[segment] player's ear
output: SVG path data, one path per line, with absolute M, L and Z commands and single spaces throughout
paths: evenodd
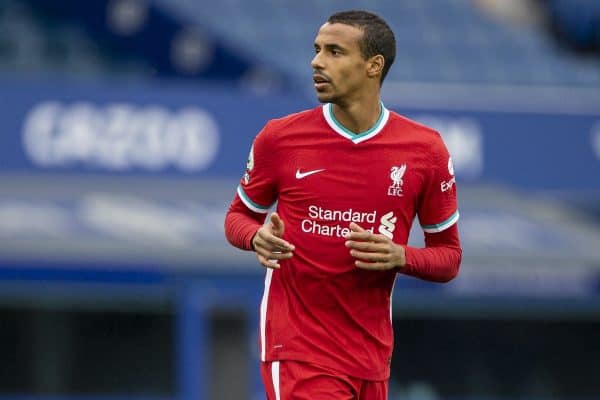
M 379 54 L 370 58 L 367 62 L 367 75 L 371 78 L 378 76 L 381 74 L 385 63 L 385 59 L 384 59 L 383 55 Z

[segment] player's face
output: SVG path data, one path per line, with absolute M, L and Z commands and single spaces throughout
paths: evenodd
M 356 27 L 340 23 L 325 23 L 320 29 L 314 43 L 315 55 L 311 63 L 313 70 L 314 85 L 320 102 L 343 103 L 359 96 L 367 81 L 367 61 L 362 56 L 359 43 L 363 36 L 363 31 Z

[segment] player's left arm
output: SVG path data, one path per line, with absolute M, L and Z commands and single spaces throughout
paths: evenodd
M 455 224 L 441 232 L 431 233 L 425 233 L 425 248 L 419 248 L 408 246 L 404 246 L 405 254 L 405 264 L 399 268 L 399 272 L 425 280 L 437 282 L 448 282 L 457 276 L 462 258 L 462 251 L 457 224 Z
M 433 233 L 425 233 L 425 248 L 419 248 L 400 245 L 395 243 L 384 235 L 371 233 L 354 223 L 350 223 L 351 232 L 347 236 L 346 246 L 350 249 L 350 254 L 356 259 L 355 264 L 358 268 L 377 271 L 395 269 L 402 273 L 426 280 L 438 282 L 447 282 L 457 276 L 462 254 L 457 225 L 455 224 L 441 232 Z

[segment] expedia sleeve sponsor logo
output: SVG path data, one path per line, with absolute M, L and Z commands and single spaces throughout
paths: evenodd
M 445 192 L 451 189 L 454 185 L 456 183 L 456 179 L 454 175 L 454 169 L 453 162 L 451 157 L 449 157 L 448 162 L 448 170 L 449 174 L 453 177 L 447 181 L 442 181 L 440 185 L 440 188 L 441 192 Z
M 244 174 L 243 177 L 244 184 L 249 184 L 251 177 L 250 175 L 254 167 L 254 147 L 252 144 L 252 146 L 249 153 L 246 165 L 246 169 Z
M 445 192 L 451 189 L 454 185 L 456 180 L 453 176 L 450 180 L 441 182 L 440 186 L 441 192 Z
M 23 132 L 23 143 L 25 152 L 34 164 L 44 167 L 57 167 L 82 165 L 111 170 L 126 170 L 136 168 L 155 171 L 170 167 L 174 167 L 184 171 L 197 171 L 207 168 L 216 157 L 219 145 L 219 133 L 217 123 L 209 113 L 195 107 L 185 108 L 174 112 L 160 106 L 139 107 L 129 104 L 112 104 L 102 107 L 89 103 L 77 103 L 69 105 L 58 102 L 45 102 L 34 107 L 26 117 Z

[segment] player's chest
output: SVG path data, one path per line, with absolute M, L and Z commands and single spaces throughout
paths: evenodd
M 280 195 L 292 202 L 323 202 L 345 204 L 358 202 L 365 202 L 381 206 L 413 206 L 423 186 L 427 171 L 422 160 L 405 146 L 388 147 L 387 146 L 349 146 L 342 148 L 323 146 L 309 146 L 291 150 L 280 179 Z

